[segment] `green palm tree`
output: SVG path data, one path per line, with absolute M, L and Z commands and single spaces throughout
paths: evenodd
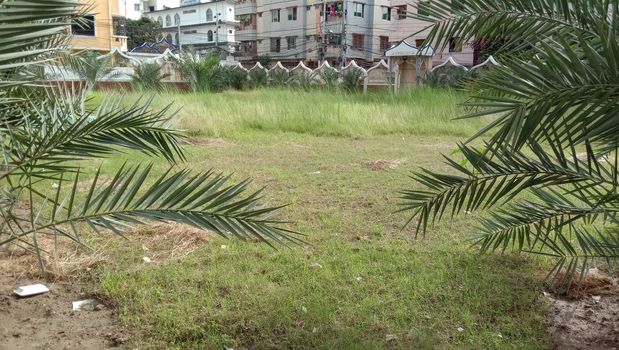
M 422 169 L 412 177 L 428 189 L 403 190 L 403 210 L 410 211 L 417 224 L 417 232 L 422 232 L 445 215 L 453 216 L 464 211 L 489 210 L 488 214 L 479 222 L 477 241 L 482 251 L 509 250 L 552 256 L 557 262 L 550 274 L 553 278 L 561 276 L 562 287 L 571 285 L 575 276 L 583 277 L 589 267 L 602 261 L 616 267 L 619 257 L 619 194 L 618 190 L 619 102 L 619 16 L 618 0 L 533 0 L 521 1 L 499 0 L 435 0 L 421 3 L 418 18 L 428 22 L 430 29 L 427 42 L 435 43 L 437 49 L 445 49 L 451 41 L 470 42 L 480 39 L 501 44 L 498 53 L 502 64 L 476 83 L 475 94 L 466 105 L 472 112 L 462 118 L 490 116 L 491 121 L 471 139 L 458 146 L 463 159 L 444 157 L 452 171 L 448 174 Z M 473 146 L 469 141 L 482 139 L 483 146 Z
M 135 67 L 134 73 L 132 76 L 132 85 L 139 90 L 154 91 L 160 92 L 164 90 L 165 86 L 163 80 L 169 77 L 169 74 L 163 73 L 159 64 L 155 63 L 143 63 Z
M 67 67 L 83 81 L 86 83 L 86 91 L 90 92 L 94 90 L 97 82 L 106 77 L 110 77 L 114 70 L 111 62 L 109 59 L 103 58 L 95 51 L 85 51 L 78 54 L 73 54 L 69 53 L 63 55 L 63 60 Z
M 180 133 L 168 127 L 171 110 L 155 111 L 149 109 L 149 101 L 125 107 L 117 100 L 106 100 L 94 113 L 75 108 L 72 95 L 33 84 L 22 72 L 41 62 L 50 62 L 57 58 L 58 49 L 66 46 L 67 36 L 63 34 L 72 19 L 80 14 L 76 9 L 79 0 L 48 0 L 42 1 L 0 0 L 0 81 L 0 117 L 3 121 L 0 131 L 3 158 L 0 165 L 0 246 L 14 244 L 36 253 L 43 270 L 39 240 L 41 236 L 65 237 L 81 244 L 81 232 L 88 229 L 98 232 L 102 229 L 121 235 L 131 226 L 149 221 L 173 221 L 212 231 L 226 237 L 232 236 L 244 240 L 260 240 L 270 245 L 300 243 L 299 237 L 285 228 L 283 222 L 274 218 L 279 209 L 261 205 L 261 192 L 247 193 L 250 180 L 230 184 L 229 177 L 211 172 L 193 174 L 177 165 L 186 158 L 179 144 Z M 110 182 L 100 182 L 100 170 L 83 168 L 83 160 L 106 157 L 130 149 L 155 157 L 163 157 L 171 163 L 170 169 L 161 174 L 154 174 L 152 164 L 126 164 L 117 169 Z M 90 180 L 87 192 L 80 192 L 77 185 Z M 94 179 L 86 180 L 85 173 L 94 171 Z

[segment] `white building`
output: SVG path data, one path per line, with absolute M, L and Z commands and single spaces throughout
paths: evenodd
M 236 38 L 239 44 L 237 54 L 238 60 L 253 61 L 262 56 L 267 56 L 272 60 L 277 60 L 294 65 L 301 59 L 309 65 L 314 65 L 323 60 L 329 61 L 332 65 L 340 65 L 353 59 L 361 63 L 370 64 L 384 58 L 384 52 L 394 44 L 404 39 L 419 46 L 424 41 L 427 31 L 409 37 L 413 33 L 424 28 L 427 24 L 406 16 L 417 9 L 415 5 L 420 0 L 370 0 L 360 1 L 345 0 L 338 1 L 316 0 L 235 0 L 236 18 L 239 22 Z M 461 47 L 454 45 L 447 50 L 437 52 L 434 58 L 436 62 L 443 61 L 450 56 L 463 65 L 473 65 L 473 49 L 465 44 Z
M 235 30 L 239 22 L 235 20 L 235 10 L 232 2 L 225 0 L 180 0 L 179 6 L 169 7 L 161 2 L 150 0 L 148 11 L 142 14 L 156 21 L 163 27 L 164 35 L 172 42 L 176 44 L 180 43 L 184 47 L 191 46 L 200 52 L 210 48 L 218 48 L 231 53 L 236 45 L 235 38 Z

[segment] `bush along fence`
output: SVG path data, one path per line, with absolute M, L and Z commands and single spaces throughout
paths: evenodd
M 168 50 L 161 55 L 124 53 L 117 49 L 107 54 L 98 56 L 96 60 L 105 60 L 110 63 L 106 71 L 95 79 L 97 88 L 121 87 L 150 90 L 160 90 L 170 87 L 182 90 L 199 91 L 219 91 L 227 89 L 247 89 L 265 86 L 288 86 L 307 90 L 318 87 L 329 89 L 339 88 L 348 92 L 359 91 L 366 92 L 370 89 L 387 89 L 398 80 L 398 66 L 390 68 L 386 61 L 382 60 L 367 68 L 360 67 L 353 59 L 344 67 L 338 68 L 331 66 L 328 62 L 324 62 L 314 69 L 308 67 L 301 60 L 294 68 L 287 68 L 280 62 L 276 62 L 269 68 L 265 67 L 259 62 L 248 68 L 243 66 L 240 62 L 221 60 L 219 55 L 210 55 L 199 57 L 193 53 L 175 54 Z M 451 57 L 421 75 L 419 85 L 427 85 L 433 87 L 456 87 L 469 78 L 481 78 L 485 72 L 500 64 L 491 56 L 486 61 L 469 69 L 458 63 Z M 45 70 L 45 79 L 56 83 L 61 86 L 66 86 L 68 82 L 82 82 L 89 78 L 80 74 L 80 69 L 67 66 L 48 66 Z

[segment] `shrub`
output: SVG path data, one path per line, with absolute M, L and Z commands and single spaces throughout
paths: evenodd
M 441 67 L 434 71 L 430 71 L 425 74 L 424 80 L 425 84 L 431 87 L 435 87 L 444 88 L 449 87 L 454 88 L 462 86 L 469 76 L 467 71 L 461 68 L 457 67 L 450 66 L 448 67 Z
M 163 74 L 159 65 L 155 63 L 143 63 L 136 67 L 133 75 L 132 76 L 132 84 L 136 89 L 145 90 L 150 90 L 159 92 L 164 90 L 165 85 L 162 80 L 163 80 L 169 76 L 169 74 Z
M 228 76 L 227 80 L 230 88 L 236 89 L 237 90 L 241 90 L 245 89 L 248 85 L 248 73 L 241 69 L 233 67 L 229 67 L 224 70 Z
M 337 86 L 339 77 L 339 72 L 335 69 L 330 68 L 326 68 L 319 71 L 319 73 L 318 73 L 324 84 L 324 87 L 328 89 L 333 89 Z
M 219 92 L 225 90 L 229 85 L 228 76 L 226 69 L 220 65 L 221 53 L 211 52 L 203 57 L 198 56 L 195 50 L 185 50 L 181 56 L 178 66 L 184 79 L 188 81 L 191 91 L 195 92 L 204 91 Z
M 289 72 L 286 71 L 281 69 L 277 69 L 272 71 L 269 73 L 269 84 L 275 86 L 282 86 L 286 85 L 289 81 L 290 75 L 289 77 Z
M 258 88 L 267 85 L 268 79 L 267 73 L 265 70 L 261 69 L 255 69 L 249 72 L 249 86 L 252 88 Z
M 356 69 L 350 69 L 342 74 L 342 82 L 341 86 L 345 91 L 350 92 L 354 92 L 358 90 L 358 82 L 362 75 L 360 70 Z

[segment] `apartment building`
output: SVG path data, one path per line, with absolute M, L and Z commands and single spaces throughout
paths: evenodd
M 212 48 L 217 48 L 230 53 L 236 48 L 235 33 L 238 23 L 235 19 L 235 9 L 232 2 L 224 0 L 181 0 L 178 7 L 159 6 L 155 8 L 151 7 L 142 14 L 156 21 L 163 27 L 164 34 L 171 43 L 179 44 L 183 47 L 191 45 L 200 53 Z
M 79 50 L 89 49 L 104 52 L 108 52 L 113 49 L 127 50 L 126 13 L 125 1 L 130 0 L 91 0 L 83 2 L 85 13 L 82 19 L 74 23 L 70 28 L 71 36 L 71 44 L 74 49 Z
M 268 56 L 270 60 L 276 60 L 288 65 L 294 65 L 303 59 L 310 66 L 326 60 L 333 65 L 342 65 L 353 59 L 362 64 L 367 65 L 384 58 L 384 51 L 399 41 L 406 39 L 410 44 L 421 46 L 428 31 L 410 35 L 425 28 L 426 24 L 407 16 L 417 10 L 418 0 L 367 0 L 363 1 L 289 0 L 270 1 L 266 0 L 235 0 L 236 18 L 239 22 L 236 38 L 238 43 L 237 60 L 253 62 L 260 57 Z M 460 64 L 473 65 L 473 49 L 466 45 L 461 46 L 453 44 L 445 51 L 437 51 L 434 60 L 443 61 L 450 55 Z

